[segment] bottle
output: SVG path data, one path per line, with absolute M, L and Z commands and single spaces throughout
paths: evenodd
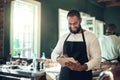
M 37 54 L 35 52 L 33 55 L 33 71 L 37 71 Z
M 45 70 L 45 66 L 44 62 L 41 61 L 40 64 L 40 70 Z
M 38 61 L 37 64 L 37 70 L 40 71 L 40 61 Z
M 45 59 L 45 52 L 42 52 L 42 54 L 41 59 Z
M 11 53 L 9 53 L 10 63 L 11 65 L 12 63 L 12 57 Z
M 12 64 L 12 57 L 10 57 L 10 64 Z

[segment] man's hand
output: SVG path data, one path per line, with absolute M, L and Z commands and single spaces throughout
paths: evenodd
M 88 66 L 87 68 L 87 64 L 81 65 L 78 61 L 75 63 L 68 61 L 70 62 L 66 62 L 65 65 L 66 66 L 72 70 L 78 71 L 82 71 L 87 70 Z
M 57 61 L 61 58 L 67 58 L 68 56 L 69 55 L 65 54 L 64 55 L 57 57 Z

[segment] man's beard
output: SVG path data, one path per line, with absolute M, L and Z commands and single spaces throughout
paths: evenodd
M 81 26 L 79 26 L 76 31 L 74 31 L 70 28 L 72 27 L 69 27 L 70 32 L 74 34 L 76 34 L 80 32 L 81 28 Z

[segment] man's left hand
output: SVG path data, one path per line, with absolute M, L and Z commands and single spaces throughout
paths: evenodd
M 82 71 L 82 66 L 78 61 L 75 63 L 74 63 L 70 61 L 68 62 L 65 63 L 65 64 L 69 69 L 77 71 Z
M 72 70 L 79 71 L 84 71 L 88 69 L 88 68 L 87 64 L 85 64 L 81 65 L 78 61 L 75 63 L 74 63 L 70 61 L 68 62 L 66 62 L 65 65 L 66 66 L 70 69 Z

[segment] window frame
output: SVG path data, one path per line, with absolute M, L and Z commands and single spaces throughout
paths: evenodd
M 36 32 L 37 30 L 36 34 L 34 29 L 34 34 L 36 35 L 34 39 L 33 40 L 33 53 L 30 54 L 37 53 L 37 58 L 40 58 L 40 53 L 41 47 L 40 49 L 41 39 L 41 3 L 37 1 L 31 0 L 20 0 L 18 1 L 22 1 L 26 3 L 26 2 L 32 4 L 36 5 L 37 7 L 37 18 L 38 16 L 37 20 L 38 18 L 37 23 L 37 27 Z M 10 22 L 11 20 L 10 25 L 10 54 L 13 55 L 14 48 L 13 47 L 13 26 L 12 28 L 13 22 L 13 10 L 15 2 L 16 1 L 12 1 L 11 4 L 11 18 Z M 15 0 L 17 1 L 19 0 Z M 13 57 L 15 57 L 14 55 Z M 22 58 L 24 58 L 23 56 Z M 34 27 L 33 26 L 33 28 L 34 28 Z M 34 36 L 34 35 L 33 34 L 33 36 Z M 36 38 L 36 39 L 35 40 L 35 38 Z M 32 57 L 32 56 L 31 55 L 31 57 Z M 25 56 L 25 58 L 26 58 L 26 57 Z

